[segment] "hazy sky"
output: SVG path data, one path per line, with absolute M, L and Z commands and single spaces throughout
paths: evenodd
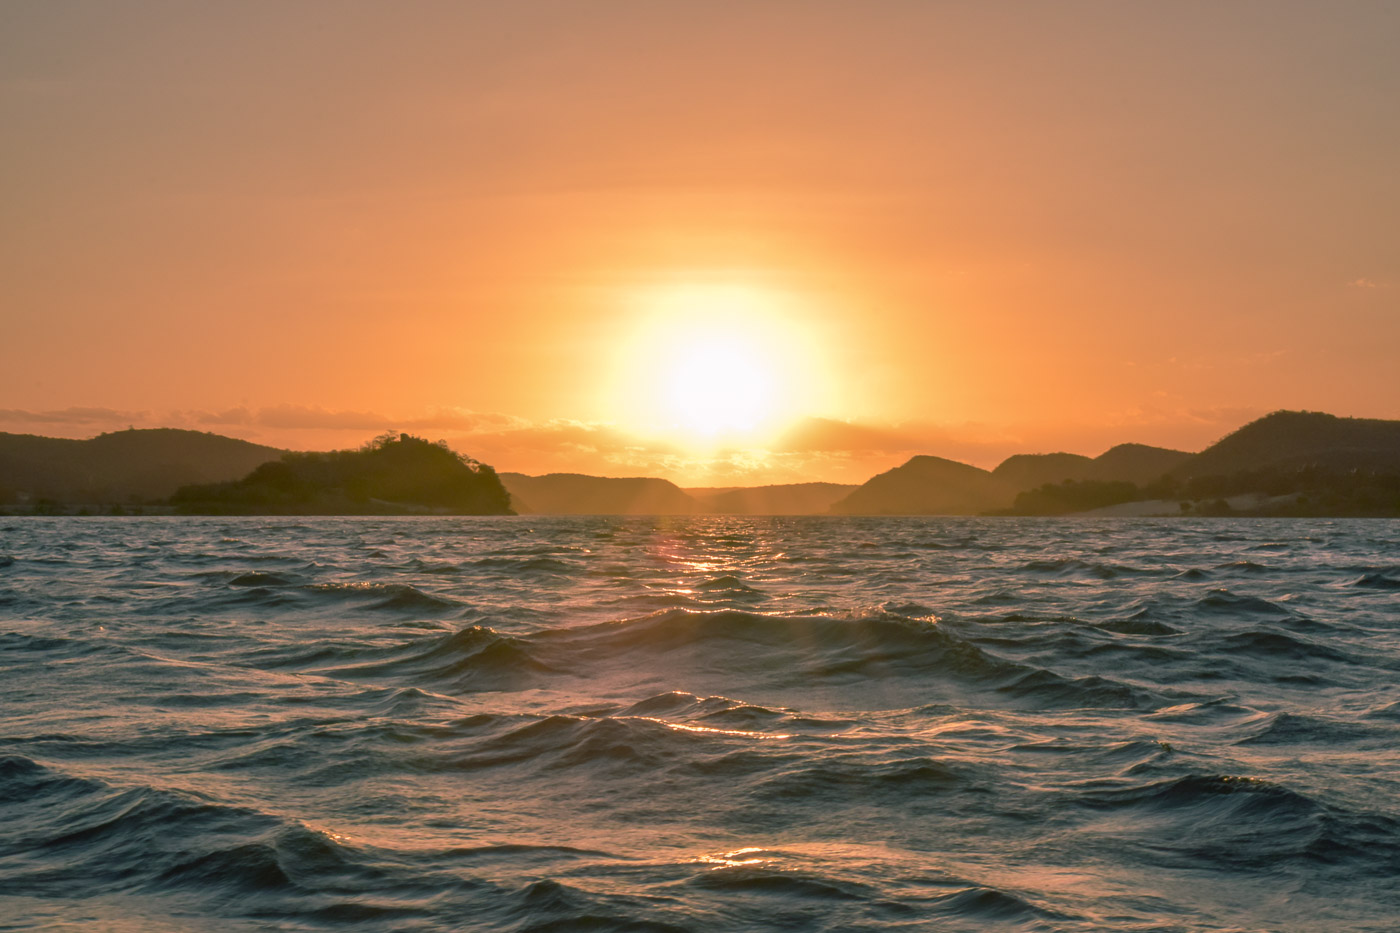
M 0 14 L 0 430 L 82 437 L 130 424 L 195 427 L 303 449 L 354 445 L 387 426 L 440 438 L 503 469 L 663 474 L 690 483 L 859 478 L 923 451 L 989 465 L 1007 452 L 1064 449 L 1093 454 L 1122 439 L 1197 449 L 1252 417 L 1282 407 L 1400 418 L 1400 3 L 1169 3 L 707 2 L 91 3 L 5 0 Z

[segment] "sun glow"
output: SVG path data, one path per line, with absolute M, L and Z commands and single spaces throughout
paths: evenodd
M 774 400 L 773 379 L 766 360 L 750 346 L 738 345 L 723 338 L 710 338 L 683 348 L 675 359 L 665 385 L 667 406 L 685 428 L 703 435 L 712 435 L 727 431 L 751 431 L 772 412 Z
M 780 293 L 747 286 L 682 285 L 639 293 L 635 297 L 639 320 L 633 339 L 625 343 L 615 369 L 615 412 L 628 427 L 693 447 L 735 443 L 760 443 L 786 428 L 811 401 L 817 382 L 811 375 L 818 365 L 812 332 L 798 321 L 790 299 Z

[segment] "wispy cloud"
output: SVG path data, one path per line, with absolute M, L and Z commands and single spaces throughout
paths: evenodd
M 150 413 L 142 411 L 127 411 L 96 407 L 71 407 L 58 410 L 31 411 L 16 409 L 0 409 L 0 424 L 21 425 L 93 425 L 140 424 L 147 421 Z
M 806 418 L 784 433 L 773 446 L 776 451 L 787 452 L 851 451 L 870 452 L 907 451 L 920 444 L 916 438 L 897 429 L 855 422 L 821 418 Z

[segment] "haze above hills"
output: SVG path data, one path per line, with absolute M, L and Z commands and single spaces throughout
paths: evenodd
M 515 511 L 525 514 L 1065 514 L 1108 509 L 1213 514 L 1243 511 L 1258 514 L 1400 514 L 1400 421 L 1344 418 L 1321 413 L 1280 411 L 1249 423 L 1197 454 L 1125 442 L 1094 458 L 1066 453 L 1013 455 L 991 471 L 931 455 L 920 455 L 855 487 L 824 482 L 687 491 L 664 479 L 599 477 L 573 473 L 498 475 Z M 121 431 L 82 441 L 0 433 L 0 508 L 20 512 L 139 507 L 161 508 L 183 486 L 242 481 L 261 465 L 290 457 L 310 457 L 212 434 L 172 429 Z M 442 492 L 415 497 L 412 490 L 400 488 L 403 510 L 461 511 L 443 504 Z M 332 512 L 354 511 L 333 495 L 318 501 L 340 503 Z

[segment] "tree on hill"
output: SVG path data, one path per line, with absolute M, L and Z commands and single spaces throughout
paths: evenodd
M 1135 485 L 1125 481 L 1068 480 L 1057 484 L 1045 484 L 1038 488 L 1019 493 L 1011 507 L 1002 511 L 1006 514 L 1019 515 L 1060 515 L 1086 511 L 1141 499 L 1143 492 Z
M 323 453 L 289 453 L 278 460 L 260 465 L 241 480 L 224 483 L 181 487 L 170 500 L 180 512 L 191 514 L 395 514 L 431 512 L 454 514 L 511 514 L 509 496 L 492 467 L 452 452 L 446 445 L 403 434 L 385 433 L 358 449 Z

